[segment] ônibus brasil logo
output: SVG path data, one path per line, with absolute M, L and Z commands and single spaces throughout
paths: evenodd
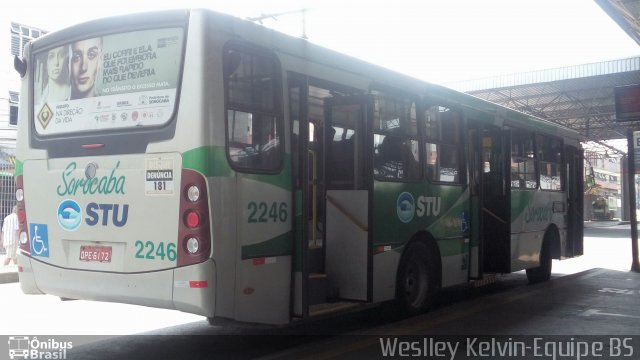
M 35 336 L 31 337 L 27 336 L 9 336 L 8 344 L 9 354 L 9 358 L 13 360 L 16 359 L 67 359 L 67 350 L 72 349 L 73 345 L 71 341 L 61 341 L 51 338 L 47 338 L 46 340 L 42 340 Z
M 396 205 L 397 207 L 396 211 L 397 213 L 398 219 L 404 223 L 409 223 L 413 219 L 415 212 L 415 202 L 414 198 L 411 194 L 407 192 L 403 192 L 398 196 Z

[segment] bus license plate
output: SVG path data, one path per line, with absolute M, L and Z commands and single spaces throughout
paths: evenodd
M 93 246 L 85 245 L 80 247 L 80 253 L 79 260 L 81 261 L 94 262 L 92 261 L 101 262 L 111 262 L 112 254 L 112 246 Z

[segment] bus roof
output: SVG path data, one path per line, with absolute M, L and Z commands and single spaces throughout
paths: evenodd
M 484 112 L 484 120 L 501 125 L 531 129 L 561 137 L 578 147 L 580 140 L 580 136 L 578 132 L 553 122 L 505 107 L 443 86 L 430 83 L 371 63 L 312 43 L 304 39 L 293 37 L 253 23 L 247 20 L 235 18 L 229 15 L 209 12 L 212 17 L 226 20 L 220 21 L 222 29 L 229 33 L 248 40 L 263 39 L 274 51 L 309 61 L 344 70 L 373 80 L 374 83 L 385 85 L 425 97 L 443 100 L 467 108 L 471 108 Z
M 496 124 L 529 129 L 561 137 L 575 146 L 579 146 L 580 136 L 578 132 L 546 120 L 489 102 L 485 100 L 397 72 L 312 43 L 304 39 L 298 38 L 266 28 L 247 20 L 204 9 L 153 11 L 141 18 L 139 13 L 95 20 L 73 26 L 66 29 L 49 33 L 33 42 L 34 48 L 48 47 L 65 42 L 67 38 L 110 33 L 121 28 L 140 28 L 157 26 L 157 24 L 182 23 L 191 16 L 196 14 L 201 15 L 211 22 L 211 26 L 232 36 L 259 44 L 281 54 L 343 70 L 370 80 L 371 84 L 377 84 L 403 90 L 405 92 L 429 99 L 445 101 L 449 104 L 461 106 L 465 111 L 471 111 L 478 120 Z M 427 57 L 425 64 L 429 66 Z

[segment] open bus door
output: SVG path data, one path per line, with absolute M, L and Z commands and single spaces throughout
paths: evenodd
M 369 234 L 371 174 L 368 153 L 368 139 L 367 118 L 372 117 L 373 101 L 369 96 L 351 96 L 330 98 L 325 102 L 324 147 L 324 177 L 325 207 L 325 268 L 329 288 L 339 299 L 366 301 L 370 299 L 371 259 L 371 239 Z
M 371 111 L 372 100 L 366 96 L 348 95 L 349 91 L 317 82 L 301 74 L 289 73 L 289 103 L 292 131 L 292 170 L 294 189 L 293 200 L 295 212 L 292 300 L 291 314 L 295 317 L 304 318 L 345 306 L 339 300 L 366 301 L 370 299 L 371 257 L 369 231 L 369 217 L 371 178 L 365 152 L 368 135 L 366 121 Z
M 470 126 L 468 131 L 469 151 L 469 179 L 472 217 L 471 238 L 471 253 L 469 267 L 469 278 L 476 280 L 483 278 L 483 273 L 510 272 L 510 192 L 508 180 L 509 150 L 510 137 L 508 132 L 498 127 L 476 123 Z
M 565 146 L 567 197 L 567 238 L 565 254 L 568 257 L 583 255 L 583 203 L 584 199 L 583 194 L 584 190 L 583 173 L 583 151 L 572 146 Z
M 480 271 L 494 273 L 506 273 L 511 271 L 510 236 L 510 189 L 509 185 L 510 145 L 509 133 L 499 127 L 493 126 L 486 126 L 482 129 L 480 142 L 481 152 L 480 177 L 479 181 L 480 199 L 480 218 L 481 223 L 480 244 L 480 251 L 482 259 L 482 267 Z

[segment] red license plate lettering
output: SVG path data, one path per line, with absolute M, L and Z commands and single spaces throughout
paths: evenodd
M 112 254 L 112 246 L 87 246 L 85 245 L 80 248 L 79 260 L 89 262 L 111 262 Z

